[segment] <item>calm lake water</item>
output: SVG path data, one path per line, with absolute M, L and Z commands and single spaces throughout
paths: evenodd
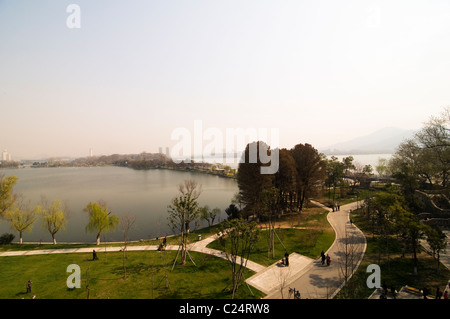
M 89 168 L 30 168 L 1 170 L 0 174 L 8 175 L 16 175 L 19 179 L 14 189 L 16 193 L 21 193 L 33 204 L 37 204 L 43 195 L 50 201 L 56 199 L 67 200 L 71 211 L 66 231 L 59 231 L 56 235 L 57 242 L 95 242 L 96 234 L 84 232 L 88 221 L 87 213 L 82 210 L 90 201 L 106 200 L 109 210 L 118 216 L 128 213 L 136 216 L 135 229 L 130 232 L 130 240 L 148 239 L 171 234 L 171 230 L 167 222 L 167 207 L 171 201 L 178 193 L 177 186 L 187 179 L 193 179 L 202 185 L 203 191 L 198 200 L 201 206 L 207 205 L 211 208 L 219 207 L 222 211 L 221 220 L 226 216 L 224 211 L 229 205 L 233 196 L 238 190 L 236 180 L 206 174 L 165 170 L 135 170 L 127 168 L 113 167 L 93 167 Z M 43 228 L 38 220 L 31 232 L 22 234 L 24 242 L 36 241 L 51 242 L 51 235 Z M 123 234 L 119 231 L 101 236 L 101 241 L 123 241 Z M 16 231 L 11 230 L 9 223 L 0 219 L 0 234 L 11 232 L 16 235 L 15 242 L 19 237 Z

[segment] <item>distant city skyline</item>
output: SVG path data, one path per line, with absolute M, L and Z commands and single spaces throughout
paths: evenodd
M 279 146 L 289 148 L 299 143 L 309 143 L 318 149 L 369 134 L 384 127 L 396 127 L 407 130 L 417 130 L 432 116 L 438 115 L 450 102 L 450 3 L 439 1 L 426 2 L 345 0 L 320 2 L 251 0 L 203 1 L 58 1 L 0 1 L 0 150 L 7 149 L 13 159 L 61 157 L 86 157 L 91 155 L 158 153 L 160 148 L 173 147 L 172 132 L 178 128 L 193 130 L 195 120 L 202 120 L 205 128 L 216 128 L 224 133 L 227 128 L 275 128 L 279 130 Z M 80 8 L 79 24 L 73 23 L 69 6 L 74 3 Z

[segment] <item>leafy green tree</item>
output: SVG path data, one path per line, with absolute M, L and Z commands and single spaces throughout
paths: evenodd
M 425 233 L 427 226 L 420 222 L 418 218 L 415 214 L 405 210 L 398 216 L 397 223 L 398 228 L 400 231 L 400 236 L 405 242 L 405 244 L 411 248 L 413 252 L 414 270 L 414 274 L 418 274 L 418 261 L 417 254 L 420 250 L 420 239 L 424 238 Z
M 6 177 L 4 175 L 0 175 L 0 218 L 4 217 L 5 213 L 14 203 L 16 199 L 16 197 L 13 193 L 13 188 L 17 182 L 18 178 L 14 175 Z
M 58 231 L 66 229 L 67 221 L 67 216 L 68 210 L 67 205 L 63 205 L 60 200 L 54 200 L 50 205 L 45 201 L 42 206 L 39 206 L 39 211 L 41 215 L 41 221 L 44 228 L 48 230 L 52 237 L 53 244 L 56 244 L 56 240 L 55 236 Z
M 425 230 L 427 241 L 433 252 L 433 256 L 435 259 L 437 263 L 437 272 L 440 273 L 440 252 L 446 248 L 447 246 L 447 242 L 446 235 L 442 232 L 441 228 L 428 226 Z
M 313 147 L 309 144 L 297 144 L 290 151 L 295 162 L 296 172 L 295 178 L 296 182 L 297 207 L 300 211 L 303 209 L 303 205 L 315 194 L 318 188 L 322 185 L 326 175 L 326 165 L 325 156 L 321 154 Z
M 19 243 L 22 244 L 23 242 L 23 232 L 27 231 L 31 232 L 33 226 L 39 216 L 39 206 L 31 207 L 28 203 L 24 203 L 22 200 L 14 203 L 6 212 L 7 219 L 10 223 L 12 227 L 19 232 Z
M 279 168 L 277 172 L 274 177 L 273 184 L 278 190 L 279 192 L 280 208 L 283 210 L 293 210 L 293 200 L 295 195 L 296 187 L 296 170 L 295 161 L 292 156 L 289 150 L 284 148 L 279 151 Z
M 332 202 L 335 203 L 336 201 L 336 187 L 340 185 L 342 182 L 344 175 L 345 164 L 344 163 L 339 161 L 337 157 L 333 156 L 330 158 L 332 159 L 326 160 L 326 184 L 327 182 L 329 188 L 332 186 L 333 188 L 333 195 Z M 329 198 L 330 196 L 331 198 L 331 193 L 329 189 Z
M 268 166 L 268 164 L 264 164 L 260 161 L 261 155 L 270 155 L 270 147 L 262 141 L 247 144 L 245 151 L 243 155 L 243 160 L 239 163 L 237 181 L 239 189 L 240 202 L 244 205 L 243 211 L 244 210 L 246 216 L 251 215 L 259 215 L 261 211 L 261 195 L 263 190 L 271 187 L 274 176 L 273 174 L 261 174 L 261 167 Z
M 119 223 L 119 218 L 115 215 L 108 211 L 106 204 L 102 202 L 98 203 L 96 202 L 94 203 L 90 202 L 83 210 L 89 214 L 89 221 L 86 227 L 86 232 L 92 232 L 96 233 L 96 244 L 100 246 L 100 235 L 103 233 L 111 232 L 115 230 Z
M 206 205 L 204 206 L 199 208 L 199 212 L 200 216 L 201 219 L 207 221 L 209 228 L 213 223 L 217 216 L 219 216 L 221 211 L 220 208 L 218 208 L 210 209 L 208 205 Z
M 232 204 L 230 204 L 228 208 L 225 209 L 225 211 L 228 216 L 228 218 L 229 220 L 238 218 L 242 218 L 241 213 L 239 209 L 236 205 Z

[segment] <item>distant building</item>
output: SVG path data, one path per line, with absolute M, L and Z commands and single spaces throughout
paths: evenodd
M 90 148 L 89 153 L 89 157 L 93 157 L 93 150 L 94 149 Z
M 2 161 L 11 161 L 11 154 L 9 154 L 7 150 L 4 150 L 2 153 Z
M 166 147 L 166 155 L 169 159 L 170 158 L 170 154 L 169 147 Z
M 162 154 L 163 153 L 162 148 L 163 147 L 159 147 L 159 154 Z

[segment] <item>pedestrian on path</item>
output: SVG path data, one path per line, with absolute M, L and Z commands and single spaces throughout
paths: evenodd
M 325 254 L 323 250 L 322 249 L 321 256 L 321 260 L 323 266 L 325 262 Z
M 327 254 L 326 258 L 327 266 L 329 266 L 331 262 L 331 259 L 329 255 Z

